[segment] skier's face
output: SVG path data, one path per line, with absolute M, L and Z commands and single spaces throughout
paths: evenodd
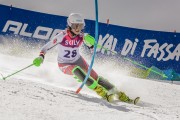
M 72 24 L 71 29 L 72 27 L 72 32 L 76 34 L 80 34 L 81 30 L 85 27 L 84 26 L 83 24 L 76 24 L 78 23 L 74 24 L 76 23 Z

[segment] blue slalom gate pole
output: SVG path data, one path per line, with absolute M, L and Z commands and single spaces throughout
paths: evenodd
M 98 40 L 98 0 L 95 0 L 95 12 L 96 16 L 95 29 L 95 39 L 96 41 L 94 45 L 94 50 L 91 62 L 90 66 L 89 66 L 87 74 L 83 82 L 79 88 L 77 89 L 76 93 L 79 93 L 87 81 L 87 80 L 89 77 L 91 72 L 95 57 L 96 53 L 97 44 Z

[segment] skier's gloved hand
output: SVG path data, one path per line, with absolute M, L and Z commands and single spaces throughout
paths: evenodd
M 37 67 L 38 67 L 43 63 L 44 57 L 45 56 L 40 55 L 40 56 L 34 59 L 33 61 L 33 65 Z
M 95 40 L 94 37 L 88 34 L 85 34 L 84 38 L 84 42 L 86 46 L 90 49 L 91 53 L 93 53 L 94 49 Z
M 87 46 L 89 47 L 87 48 L 93 48 L 95 43 L 95 38 L 92 36 L 88 34 L 85 34 L 84 38 L 84 42 L 86 45 Z

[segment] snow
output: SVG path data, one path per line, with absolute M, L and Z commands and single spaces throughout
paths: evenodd
M 47 54 L 46 59 L 41 67 L 37 67 L 33 66 L 15 75 L 4 80 L 0 80 L 0 120 L 85 120 L 110 120 L 108 119 L 115 120 L 119 119 L 124 120 L 180 120 L 180 85 L 163 82 L 159 82 L 155 81 L 139 79 L 126 76 L 125 72 L 114 68 L 113 63 L 101 64 L 101 66 L 97 63 L 95 63 L 95 70 L 101 75 L 109 79 L 113 83 L 121 90 L 127 93 L 130 97 L 134 98 L 140 95 L 141 101 L 136 105 L 128 104 L 123 102 L 109 103 L 103 100 L 92 91 L 85 87 L 84 87 L 79 95 L 75 93 L 76 89 L 81 85 L 70 76 L 65 75 L 59 70 L 56 61 L 56 55 Z M 20 51 L 24 54 L 16 54 L 19 53 L 15 51 L 15 45 L 13 53 L 7 46 L 0 46 L 1 51 L 0 56 L 0 73 L 6 76 L 22 68 L 27 66 L 32 63 L 33 59 L 38 56 L 38 50 L 29 51 L 29 53 Z M 106 72 L 107 69 L 112 72 Z

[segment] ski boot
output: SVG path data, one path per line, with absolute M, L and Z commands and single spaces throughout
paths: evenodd
M 141 97 L 137 97 L 134 99 L 130 99 L 124 92 L 120 92 L 116 95 L 118 95 L 118 99 L 121 101 L 128 103 L 135 104 L 136 105 L 140 98 Z
M 114 94 L 108 94 L 108 92 L 105 88 L 100 85 L 97 85 L 97 86 L 94 90 L 96 93 L 104 99 L 108 101 L 108 102 L 112 102 L 114 99 Z
M 115 89 L 113 88 L 115 88 L 113 84 L 112 84 L 106 79 L 101 76 L 99 76 L 97 82 L 98 80 L 98 84 L 102 86 L 107 92 L 106 93 L 106 99 L 108 102 L 112 102 L 114 100 L 115 94 L 115 93 L 111 91 Z
M 87 80 L 86 85 L 88 88 L 93 90 L 100 96 L 104 99 L 108 101 L 109 102 L 111 102 L 113 99 L 114 95 L 112 94 L 108 94 L 108 89 L 112 87 L 112 85 L 108 82 L 105 80 L 101 78 L 98 78 L 98 81 L 94 80 L 90 75 L 89 78 Z M 74 78 L 79 82 L 82 82 L 85 78 L 86 77 L 86 73 L 78 66 L 76 67 L 72 70 L 72 73 L 74 74 Z

